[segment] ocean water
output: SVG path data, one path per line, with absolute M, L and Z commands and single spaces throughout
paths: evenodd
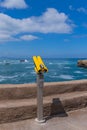
M 20 59 L 0 59 L 0 84 L 19 84 L 32 83 L 36 82 L 36 76 L 37 76 L 34 70 L 34 66 L 33 61 L 32 59 L 27 59 L 27 61 L 25 62 L 20 62 Z M 45 82 L 54 82 L 65 81 L 76 80 L 83 79 L 87 79 L 87 69 L 85 68 L 83 68 L 77 67 L 77 63 L 78 59 L 43 59 L 43 60 L 48 68 L 48 73 L 46 73 L 44 74 L 44 78 Z

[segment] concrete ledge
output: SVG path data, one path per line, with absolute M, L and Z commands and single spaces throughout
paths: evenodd
M 63 116 L 68 116 L 66 112 L 69 111 L 70 111 L 86 107 L 87 105 L 87 92 L 83 93 L 84 92 L 79 92 L 77 93 L 73 93 L 69 94 L 65 93 L 67 94 L 54 95 L 47 97 L 45 97 L 44 102 L 44 106 L 43 104 L 44 110 L 44 116 L 47 118 L 53 115 L 59 114 L 60 115 L 61 113 L 65 115 Z M 0 123 L 10 122 L 15 121 L 27 119 L 36 118 L 37 108 L 36 99 L 28 99 L 22 100 L 22 99 L 20 100 L 14 100 L 4 101 L 0 101 Z
M 4 100 L 7 99 L 5 100 L 10 99 L 19 99 L 28 98 L 32 98 L 36 97 L 36 84 L 1 84 L 0 87 L 0 100 Z
M 72 92 L 81 91 L 87 91 L 87 80 L 75 80 L 71 81 L 59 82 L 45 83 L 44 88 L 44 96 L 52 95 L 55 94 L 59 94 Z
M 64 113 L 66 117 L 67 115 L 66 111 L 70 111 L 82 108 L 87 107 L 87 80 L 75 80 L 77 81 L 59 82 L 45 83 L 44 86 L 43 90 L 44 92 L 44 106 L 43 104 L 44 110 L 44 115 L 45 117 L 49 117 L 52 115 L 54 115 Z M 10 84 L 6 84 L 2 85 L 1 83 L 0 88 L 0 123 L 10 122 L 15 121 L 27 119 L 34 118 L 36 117 L 37 109 L 37 104 L 36 100 L 37 90 L 36 84 L 18 84 L 14 85 Z
M 9 84 L 1 84 L 0 87 L 0 100 L 11 99 L 22 99 L 26 98 L 24 99 L 30 98 L 28 99 L 32 98 L 35 98 L 37 94 L 37 89 L 36 84 L 15 84 L 17 85 Z M 74 81 L 59 82 L 45 83 L 44 86 L 44 96 L 47 96 L 55 94 L 66 93 L 78 91 L 87 91 L 87 80 L 76 80 Z

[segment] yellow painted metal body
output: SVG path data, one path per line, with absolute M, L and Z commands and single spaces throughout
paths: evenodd
M 40 56 L 33 56 L 33 60 L 35 65 L 35 69 L 36 73 L 47 72 L 48 70 L 41 58 Z

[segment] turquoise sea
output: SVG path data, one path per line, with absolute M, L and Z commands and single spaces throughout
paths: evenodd
M 20 84 L 31 83 L 36 82 L 36 74 L 34 70 L 34 66 L 33 61 L 32 59 L 28 59 L 24 62 L 20 62 L 20 59 L 8 59 L 4 58 L 6 59 L 0 59 L 0 84 Z M 87 69 L 85 68 L 83 68 L 77 67 L 77 61 L 80 60 L 75 58 L 67 59 L 58 59 L 48 58 L 46 59 L 47 58 L 43 59 L 43 60 L 48 68 L 48 73 L 45 73 L 44 76 L 45 82 L 53 82 L 66 81 L 82 79 L 87 79 Z

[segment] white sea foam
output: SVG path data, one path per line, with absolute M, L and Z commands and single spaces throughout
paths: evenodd
M 54 63 L 51 62 L 48 64 L 52 65 Z
M 73 79 L 73 76 L 71 75 L 60 75 L 59 78 L 66 79 Z
M 37 73 L 34 71 L 30 71 L 32 72 L 30 73 L 35 75 Z
M 28 66 L 24 68 L 26 68 L 27 69 L 35 67 L 33 66 Z
M 22 76 L 24 77 L 26 74 L 27 73 L 23 73 L 19 76 L 23 77 Z
M 87 76 L 87 75 L 83 75 L 86 76 Z
M 0 81 L 2 81 L 8 79 L 12 79 L 18 77 L 18 75 L 8 76 L 4 76 L 0 75 Z
M 18 77 L 18 75 L 15 75 L 11 76 L 6 76 L 6 78 L 12 79 Z
M 65 62 L 49 62 L 50 65 L 54 64 L 55 65 L 60 65 L 58 66 L 63 65 L 71 64 L 67 61 L 63 61 Z
M 75 71 L 74 73 L 80 74 L 84 72 L 81 71 Z
M 0 61 L 0 64 L 2 64 L 4 63 Z
M 0 76 L 0 82 L 4 81 L 6 79 L 4 77 Z
M 5 77 L 1 76 L 0 77 L 0 82 L 4 81 L 5 79 Z
M 59 65 L 63 65 L 72 64 L 67 61 L 63 61 L 65 62 L 61 62 L 55 63 Z
M 54 75 L 57 75 L 56 71 L 55 73 L 54 71 Z
M 58 78 L 58 76 L 56 75 L 52 75 L 48 77 L 52 78 Z
M 28 62 L 27 58 L 26 60 L 25 58 L 25 62 Z

